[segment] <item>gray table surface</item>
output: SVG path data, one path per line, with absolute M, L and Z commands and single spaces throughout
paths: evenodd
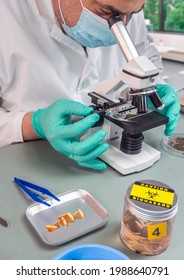
M 106 171 L 102 172 L 82 168 L 78 166 L 72 161 L 54 151 L 46 141 L 35 141 L 11 145 L 0 149 L 0 215 L 10 221 L 11 225 L 7 228 L 0 226 L 0 260 L 24 259 L 26 260 L 33 259 L 48 260 L 53 258 L 67 248 L 80 244 L 91 243 L 95 243 L 107 245 L 119 250 L 134 260 L 150 259 L 184 259 L 184 242 L 183 242 L 184 230 L 184 158 L 171 155 L 162 148 L 162 143 L 164 127 L 159 127 L 144 133 L 146 143 L 161 151 L 161 159 L 148 169 L 138 173 L 131 174 L 124 176 L 111 168 L 107 167 Z M 83 189 L 87 191 L 101 203 L 109 213 L 109 220 L 107 225 L 102 228 L 62 245 L 52 246 L 45 244 L 37 234 L 27 219 L 25 214 L 26 210 L 32 203 L 31 199 L 23 194 L 15 185 L 13 181 L 14 176 L 27 180 L 45 187 L 57 195 L 72 190 L 79 189 Z M 176 218 L 170 244 L 166 251 L 156 256 L 143 256 L 129 250 L 121 241 L 119 235 L 121 221 L 123 212 L 124 198 L 128 186 L 137 180 L 142 180 L 149 179 L 163 182 L 175 189 L 179 199 L 179 209 Z M 182 115 L 178 126 L 175 132 L 184 133 L 184 116 Z

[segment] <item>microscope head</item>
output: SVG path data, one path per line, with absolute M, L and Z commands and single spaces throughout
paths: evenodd
M 117 15 L 112 15 L 108 20 L 109 26 L 114 34 L 116 38 L 120 48 L 127 61 L 127 63 L 123 69 L 122 74 L 122 80 L 130 89 L 130 95 L 132 95 L 134 100 L 134 104 L 137 104 L 138 112 L 143 113 L 148 110 L 147 105 L 147 100 L 146 96 L 149 96 L 157 110 L 161 110 L 165 107 L 157 93 L 156 87 L 154 86 L 155 78 L 159 73 L 158 70 L 152 62 L 145 56 L 140 56 L 133 42 L 131 37 L 128 32 L 128 31 L 120 17 Z

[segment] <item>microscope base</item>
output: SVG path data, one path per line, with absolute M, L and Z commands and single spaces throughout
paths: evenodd
M 116 141 L 112 140 L 108 142 L 111 144 L 110 148 L 103 154 L 100 157 L 102 160 L 122 174 L 124 175 L 132 173 L 139 172 L 151 166 L 157 161 L 160 159 L 160 155 L 161 155 L 160 151 L 159 151 L 144 143 L 143 143 L 141 152 L 139 154 L 133 155 L 126 154 L 122 152 L 119 148 L 117 148 L 119 145 L 119 140 L 117 144 Z

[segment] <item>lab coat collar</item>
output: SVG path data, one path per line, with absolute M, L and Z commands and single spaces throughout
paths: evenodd
M 58 25 L 57 23 L 54 23 L 52 29 L 50 33 L 50 36 L 67 47 L 68 47 L 76 52 L 77 52 L 81 55 L 85 56 L 86 54 L 83 47 L 77 42 L 67 35 L 66 36 Z
M 57 22 L 57 19 L 55 15 L 53 7 L 52 0 L 26 0 L 27 4 L 33 9 L 35 13 L 39 15 L 46 20 L 49 29 L 49 33 L 51 37 L 60 43 L 68 47 L 83 56 L 86 56 L 86 53 L 81 45 L 77 42 L 67 35 L 63 33 Z

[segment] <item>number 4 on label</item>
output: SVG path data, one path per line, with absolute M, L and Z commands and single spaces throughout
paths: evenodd
M 168 223 L 164 222 L 163 223 L 151 225 L 148 225 L 148 240 L 152 240 L 161 238 L 167 235 L 167 224 Z

